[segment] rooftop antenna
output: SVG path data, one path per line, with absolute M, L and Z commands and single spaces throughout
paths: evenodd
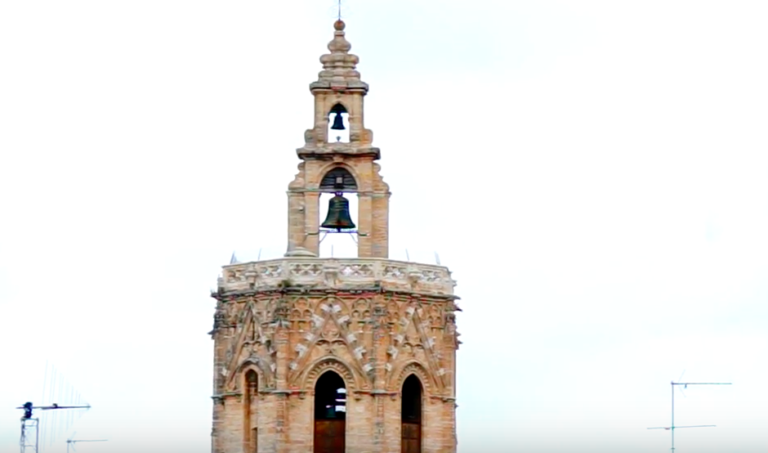
M 681 382 L 677 382 L 671 381 L 671 425 L 668 427 L 652 427 L 647 429 L 663 429 L 671 432 L 671 451 L 674 453 L 675 449 L 674 436 L 674 430 L 681 428 L 693 428 L 712 427 L 716 427 L 716 425 L 705 425 L 683 426 L 675 426 L 674 421 L 674 402 L 675 386 L 682 386 L 681 391 L 689 385 L 731 385 L 731 383 L 703 383 Z M 682 378 L 682 373 L 680 378 Z
M 33 417 L 33 409 L 46 410 L 71 409 L 90 409 L 90 405 L 82 406 L 59 406 L 57 403 L 50 406 L 34 406 L 32 402 L 26 402 L 23 406 L 16 408 L 24 410 L 24 414 L 21 419 L 20 453 L 39 453 L 38 445 L 40 432 L 39 425 L 39 419 Z
M 80 403 L 81 399 L 80 395 L 69 383 L 65 378 L 58 373 L 56 367 L 46 363 L 43 391 L 43 399 L 53 400 L 64 399 L 69 403 L 60 405 L 56 403 L 49 406 L 34 406 L 32 402 L 28 402 L 17 408 L 24 411 L 23 415 L 20 420 L 21 424 L 20 449 L 21 453 L 38 453 L 46 444 L 46 435 L 49 446 L 62 430 L 68 430 L 76 420 L 76 414 L 72 409 L 89 409 L 90 405 Z M 54 411 L 50 417 L 34 417 L 33 410 Z M 68 409 L 63 415 L 66 417 L 59 418 L 60 410 Z
M 108 440 L 82 440 L 71 439 L 67 440 L 67 453 L 70 453 L 70 447 L 72 451 L 76 451 L 75 446 L 74 444 L 78 442 L 105 442 Z

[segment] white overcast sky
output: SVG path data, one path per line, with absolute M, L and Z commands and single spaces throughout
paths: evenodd
M 677 431 L 677 451 L 764 453 L 768 445 L 768 5 L 765 1 L 349 0 L 347 35 L 370 87 L 365 119 L 382 151 L 382 173 L 391 188 L 391 257 L 434 262 L 434 251 L 454 273 L 461 302 L 458 378 L 459 452 L 668 452 L 670 433 L 645 429 L 670 424 L 670 380 L 732 382 L 734 386 L 690 388 L 676 398 L 678 425 L 718 425 Z M 309 86 L 321 68 L 318 60 L 332 36 L 334 0 L 226 1 L 0 1 L 0 453 L 17 451 L 19 404 L 65 402 L 41 400 L 46 362 L 57 367 L 94 407 L 75 423 L 77 439 L 109 439 L 109 443 L 77 444 L 79 453 L 145 451 L 201 453 L 210 451 L 213 301 L 208 294 L 234 249 L 242 259 L 273 258 L 285 250 L 287 189 L 299 163 L 295 154 L 314 115 Z M 44 452 L 64 452 L 69 431 Z

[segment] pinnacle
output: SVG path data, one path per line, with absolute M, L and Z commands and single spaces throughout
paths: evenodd
M 355 68 L 360 59 L 356 55 L 349 53 L 352 47 L 345 37 L 345 23 L 340 19 L 334 22 L 334 38 L 329 42 L 327 47 L 330 52 L 321 56 L 320 61 L 323 65 L 323 69 L 319 74 L 319 78 L 318 82 L 330 82 L 334 86 L 345 86 L 349 87 L 361 85 L 360 74 Z

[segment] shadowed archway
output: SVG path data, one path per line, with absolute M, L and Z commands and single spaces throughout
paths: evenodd
M 402 424 L 401 433 L 401 453 L 421 453 L 422 409 L 422 385 L 419 379 L 416 375 L 410 375 L 403 384 L 401 402 L 401 420 Z
M 346 387 L 343 379 L 333 371 L 326 371 L 317 381 L 315 388 L 314 417 L 314 453 L 339 453 L 345 451 L 346 405 Z
M 243 451 L 249 453 L 258 453 L 258 376 L 256 372 L 252 370 L 248 370 L 245 375 L 245 380 L 243 404 L 244 415 L 243 420 L 244 424 L 243 429 Z

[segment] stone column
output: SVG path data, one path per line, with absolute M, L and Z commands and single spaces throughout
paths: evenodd
M 370 194 L 358 194 L 359 199 L 358 204 L 358 230 L 360 234 L 358 237 L 358 257 L 362 258 L 371 257 L 372 255 L 372 246 L 374 239 L 372 228 L 372 199 Z
M 377 193 L 372 195 L 372 216 L 371 239 L 371 257 L 388 258 L 388 237 L 389 201 L 390 193 L 381 194 Z
M 288 192 L 288 251 L 293 251 L 297 247 L 302 247 L 305 239 L 305 207 L 304 194 L 300 192 Z
M 374 301 L 372 314 L 374 322 L 372 344 L 372 354 L 374 358 L 373 379 L 373 396 L 375 413 L 373 431 L 373 441 L 374 452 L 379 453 L 387 451 L 386 412 L 389 395 L 386 379 L 387 348 L 390 342 L 390 334 L 387 321 L 387 312 L 386 301 L 382 295 L 378 295 Z
M 290 392 L 288 388 L 288 363 L 290 359 L 290 346 L 287 301 L 283 295 L 283 299 L 279 301 L 274 312 L 274 317 L 276 324 L 276 329 L 274 337 L 275 345 L 277 351 L 276 356 L 274 401 L 275 407 L 275 436 L 276 446 L 275 453 L 289 453 L 288 436 L 288 395 Z
M 305 212 L 304 219 L 305 225 L 304 240 L 303 238 L 304 243 L 303 247 L 319 256 L 319 234 L 318 236 L 320 222 L 319 217 L 319 192 L 305 192 L 304 197 L 304 206 Z

